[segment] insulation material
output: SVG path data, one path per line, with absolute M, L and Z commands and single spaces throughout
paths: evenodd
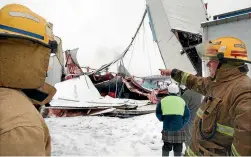
M 80 48 L 76 48 L 72 50 L 69 50 L 69 54 L 70 54 L 74 63 L 78 65 L 77 66 L 81 67 L 79 63 L 78 62 L 77 57 L 77 53 L 79 49 Z
M 82 73 L 82 69 L 81 69 L 79 64 L 77 60 L 77 54 L 78 48 L 72 50 L 68 50 L 65 52 L 66 58 L 66 65 L 67 69 L 66 67 L 67 71 L 66 69 L 67 73 L 66 71 L 67 76 L 65 78 L 66 80 L 69 79 L 73 78 L 74 76 L 79 75 Z

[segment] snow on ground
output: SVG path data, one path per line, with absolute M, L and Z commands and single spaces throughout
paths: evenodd
M 83 155 L 111 156 L 115 155 L 128 156 L 161 156 L 162 152 L 162 144 L 161 135 L 162 125 L 157 119 L 154 114 L 155 113 L 151 114 L 124 119 L 113 117 L 96 117 L 92 116 L 80 117 L 70 117 L 46 118 L 45 120 L 49 127 L 52 138 L 52 156 L 63 155 L 78 155 L 85 156 Z

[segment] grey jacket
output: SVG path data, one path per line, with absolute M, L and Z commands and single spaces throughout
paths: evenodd
M 193 122 L 195 117 L 196 117 L 196 113 L 198 109 L 200 106 L 202 98 L 202 95 L 192 90 L 187 89 L 183 94 L 181 97 L 184 99 L 190 110 L 190 117 L 191 117 L 189 121 L 185 127 L 184 129 L 185 131 L 186 137 L 186 141 L 185 143 L 187 147 L 190 143 L 192 134 L 193 123 L 194 124 Z

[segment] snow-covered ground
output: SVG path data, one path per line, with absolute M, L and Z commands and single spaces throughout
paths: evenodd
M 87 155 L 108 156 L 161 156 L 163 144 L 161 138 L 161 133 L 162 125 L 157 119 L 154 113 L 152 114 L 144 115 L 126 119 L 121 119 L 113 117 L 73 117 L 47 118 L 45 119 L 49 127 L 52 138 L 52 155 L 79 155 L 83 156 Z

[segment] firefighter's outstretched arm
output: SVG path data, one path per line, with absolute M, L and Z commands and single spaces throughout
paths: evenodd
M 234 114 L 234 139 L 232 145 L 232 154 L 235 156 L 251 156 L 251 91 L 250 86 L 245 86 L 247 87 L 239 87 L 234 91 L 239 94 L 238 95 L 236 99 L 233 101 L 235 102 L 232 110 Z M 231 108 L 230 111 L 231 113 Z
M 203 95 L 206 95 L 208 89 L 208 85 L 211 80 L 208 76 L 208 78 L 198 77 L 188 73 L 181 71 L 177 69 L 164 69 L 166 70 L 160 69 L 162 75 L 165 75 L 170 76 L 176 81 L 180 83 L 188 88 L 200 93 Z

